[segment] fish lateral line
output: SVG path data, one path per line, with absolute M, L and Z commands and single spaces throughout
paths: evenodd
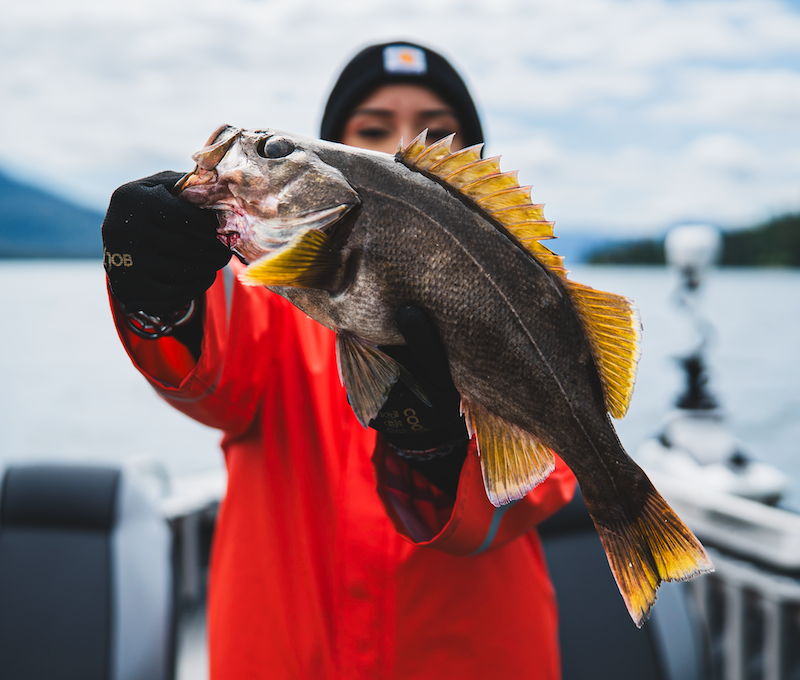
M 376 194 L 388 200 L 397 201 L 424 218 L 427 221 L 438 227 L 442 233 L 446 234 L 468 259 L 471 260 L 485 280 L 491 285 L 501 298 L 533 346 L 566 397 L 566 393 L 552 368 L 547 361 L 535 340 L 531 335 L 524 323 L 511 302 L 491 275 L 467 248 L 460 242 L 456 236 L 442 224 L 429 216 L 421 209 L 404 199 L 373 189 L 368 189 L 370 193 Z
M 456 245 L 471 260 L 502 299 L 535 350 L 564 398 L 573 421 L 604 471 L 616 497 L 623 501 L 624 497 L 615 481 L 613 469 L 608 466 L 604 455 L 582 422 L 571 399 L 555 371 L 546 358 L 524 322 L 503 291 L 481 264 L 445 225 L 430 217 L 416 206 L 398 197 L 394 197 L 372 190 L 388 200 L 397 200 L 423 216 L 451 238 Z M 587 324 L 577 308 L 577 302 L 569 289 L 574 287 L 578 292 L 593 291 L 595 298 L 605 299 L 605 293 L 566 279 L 566 269 L 560 276 L 536 258 L 535 254 L 525 248 L 507 228 L 471 198 L 445 180 L 401 157 L 395 157 L 396 161 L 413 172 L 421 174 L 441 186 L 447 193 L 460 201 L 466 208 L 475 212 L 488 221 L 531 260 L 545 271 L 561 297 L 567 299 L 584 331 L 588 335 Z M 523 496 L 518 494 L 523 487 L 516 474 L 509 471 L 509 480 L 515 480 L 509 493 L 493 484 L 490 491 L 489 482 L 497 477 L 496 436 L 492 435 L 484 446 L 492 452 L 491 465 L 493 472 L 488 475 L 482 463 L 484 479 L 491 502 L 498 507 Z M 592 351 L 593 363 L 609 410 L 618 411 L 611 402 L 600 368 L 600 358 Z M 531 464 L 531 470 L 538 468 L 526 493 L 542 480 L 534 481 L 541 470 L 538 464 Z M 480 427 L 491 421 L 487 418 L 478 419 L 471 434 L 479 432 Z M 511 444 L 512 452 L 520 445 Z M 492 430 L 496 429 L 496 423 L 492 422 Z M 492 414 L 494 418 L 503 419 Z
M 428 222 L 439 228 L 441 232 L 448 236 L 453 242 L 477 268 L 486 281 L 492 286 L 515 320 L 519 327 L 539 356 L 547 371 L 557 386 L 569 408 L 570 413 L 573 419 L 594 451 L 599 456 L 599 452 L 595 446 L 593 439 L 586 430 L 577 413 L 571 400 L 557 374 L 544 354 L 512 303 L 491 275 L 467 248 L 457 238 L 455 234 L 415 205 L 402 198 L 371 188 L 367 191 L 391 201 L 397 201 L 424 218 Z M 562 291 L 557 280 L 552 275 L 549 279 L 561 294 L 565 295 L 567 291 Z M 543 268 L 541 262 L 536 264 Z

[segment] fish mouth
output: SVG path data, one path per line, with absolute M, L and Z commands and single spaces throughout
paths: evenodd
M 217 237 L 227 247 L 236 254 L 243 263 L 250 264 L 284 246 L 298 233 L 311 230 L 325 230 L 339 220 L 358 203 L 358 201 L 341 203 L 320 209 L 289 215 L 264 214 L 263 208 L 233 195 L 227 183 L 219 181 L 216 171 L 196 167 L 193 171 L 181 178 L 173 189 L 173 193 L 196 205 L 216 211 L 219 222 Z
M 315 156 L 283 160 L 280 156 L 275 159 L 276 166 L 263 166 L 264 155 L 253 145 L 261 138 L 240 128 L 223 125 L 212 134 L 204 148 L 191 156 L 197 166 L 174 185 L 172 193 L 201 208 L 215 210 L 219 222 L 217 238 L 245 264 L 250 264 L 284 247 L 297 236 L 310 231 L 327 229 L 360 202 L 358 195 L 345 179 L 334 172 L 320 168 Z

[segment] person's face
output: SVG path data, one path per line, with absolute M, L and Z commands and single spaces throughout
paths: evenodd
M 450 148 L 454 151 L 464 148 L 460 138 L 460 125 L 452 109 L 426 87 L 410 84 L 388 84 L 380 87 L 355 108 L 343 129 L 342 144 L 394 154 L 401 137 L 407 145 L 424 129 L 428 128 L 427 143 L 431 143 L 454 132 L 457 133 Z

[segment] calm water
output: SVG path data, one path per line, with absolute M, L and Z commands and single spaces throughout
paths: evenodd
M 218 433 L 197 424 L 166 406 L 131 366 L 117 338 L 107 306 L 104 273 L 99 262 L 29 261 L 0 261 L 0 372 L 3 388 L 0 398 L 0 457 L 2 461 L 35 459 L 105 461 L 144 455 L 157 457 L 173 474 L 222 466 Z M 800 272 L 777 270 L 723 270 L 712 273 L 703 292 L 703 305 L 717 332 L 710 350 L 711 388 L 725 407 L 734 434 L 742 439 L 754 457 L 776 464 L 796 480 L 786 504 L 800 508 Z M 623 443 L 632 454 L 645 438 L 657 431 L 683 384 L 673 359 L 688 347 L 687 322 L 671 301 L 676 281 L 668 270 L 656 268 L 612 268 L 580 267 L 572 271 L 571 279 L 630 296 L 639 304 L 644 324 L 643 351 L 636 391 L 628 416 L 616 425 Z

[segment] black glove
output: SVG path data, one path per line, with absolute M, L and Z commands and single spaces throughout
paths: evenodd
M 455 497 L 459 475 L 467 452 L 468 436 L 464 419 L 460 412 L 460 396 L 452 381 L 445 353 L 436 331 L 422 310 L 408 305 L 398 310 L 396 317 L 398 329 L 408 344 L 404 346 L 381 346 L 380 350 L 395 359 L 409 371 L 430 401 L 430 406 L 425 404 L 402 380 L 398 380 L 376 418 L 369 423 L 394 447 L 402 450 L 403 457 L 410 466 L 421 473 L 442 490 Z M 440 449 L 428 455 L 420 452 Z
M 214 211 L 201 209 L 171 194 L 171 190 L 182 174 L 167 171 L 123 185 L 113 193 L 102 227 L 104 262 L 112 292 L 128 311 L 143 311 L 153 314 L 163 314 L 180 309 L 205 292 L 214 282 L 217 271 L 226 265 L 232 252 L 215 237 L 218 222 Z

